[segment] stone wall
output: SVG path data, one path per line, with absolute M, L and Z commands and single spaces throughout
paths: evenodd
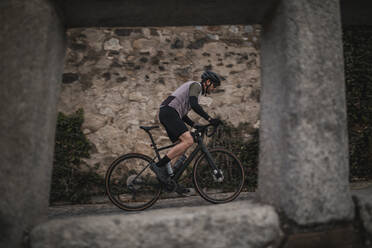
M 95 166 L 102 174 L 111 161 L 118 155 L 135 151 L 151 154 L 148 135 L 138 126 L 158 124 L 157 115 L 159 105 L 168 95 L 184 82 L 190 80 L 199 81 L 201 73 L 206 69 L 215 71 L 223 77 L 222 87 L 210 96 L 202 97 L 201 104 L 211 116 L 218 116 L 236 126 L 241 122 L 248 122 L 253 128 L 258 128 L 260 81 L 259 41 L 260 25 L 234 25 L 228 26 L 165 27 L 159 28 L 108 28 L 68 29 L 68 44 L 63 81 L 58 110 L 68 114 L 82 107 L 85 112 L 84 132 L 94 145 L 91 157 L 87 162 L 89 166 Z M 153 131 L 156 142 L 160 144 L 170 143 L 164 130 Z M 189 116 L 196 121 L 204 122 L 193 113 Z

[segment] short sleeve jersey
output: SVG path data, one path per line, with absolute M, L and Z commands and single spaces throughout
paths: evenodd
M 173 92 L 170 97 L 169 97 L 162 103 L 161 107 L 167 105 L 175 109 L 178 113 L 181 119 L 191 110 L 191 107 L 189 99 L 190 96 L 196 96 L 199 102 L 199 99 L 202 93 L 202 87 L 200 83 L 195 81 L 189 81 L 185 83 L 184 83 Z

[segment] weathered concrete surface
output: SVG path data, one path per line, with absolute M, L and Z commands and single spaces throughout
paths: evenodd
M 367 248 L 364 244 L 363 240 L 359 231 L 354 228 L 352 224 L 337 226 L 332 228 L 321 231 L 315 232 L 311 232 L 297 233 L 289 235 L 282 247 L 285 248 Z
M 116 215 L 74 218 L 63 220 L 54 220 L 36 227 L 31 234 L 31 248 L 85 247 L 134 248 L 139 247 L 144 248 L 149 247 L 153 248 L 182 247 L 242 247 L 246 248 L 261 247 L 277 247 L 282 237 L 278 216 L 273 207 L 251 203 L 248 200 L 221 205 L 197 207 L 188 207 L 177 209 L 169 209 L 146 211 L 141 213 L 128 215 L 124 214 Z
M 335 0 L 326 1 L 320 0 L 285 0 L 280 4 L 263 28 L 261 52 L 262 72 L 260 147 L 259 192 L 262 201 L 273 205 L 298 225 L 308 225 L 353 219 L 354 209 L 350 194 L 348 180 L 348 145 L 346 113 L 344 73 L 339 1 Z
M 58 5 L 65 18 L 65 26 L 71 27 L 112 26 L 161 26 L 206 25 L 247 24 L 260 24 L 264 22 L 267 14 L 279 0 L 242 0 L 232 1 L 216 0 L 212 1 L 184 0 L 172 1 L 174 0 L 164 0 L 152 1 L 148 0 L 140 1 L 136 0 L 118 1 L 82 0 L 78 1 L 72 0 L 54 0 Z M 341 0 L 343 25 L 372 25 L 372 15 L 370 15 L 372 8 L 372 4 L 370 0 Z
M 272 6 L 277 0 L 240 0 L 232 1 L 218 0 L 210 1 L 188 0 L 161 0 L 159 1 L 145 0 L 140 1 L 136 0 L 118 1 L 84 0 L 54 0 L 60 7 L 61 11 L 65 17 L 65 23 L 67 27 L 111 26 L 173 26 L 196 25 L 211 25 L 234 24 L 256 24 L 261 23 L 265 15 Z
M 372 247 L 372 187 L 370 187 L 365 189 L 352 191 L 353 198 L 355 199 L 356 203 L 357 210 L 364 229 L 366 231 L 366 235 L 369 240 L 369 245 L 371 245 Z
M 0 190 L 1 194 L 0 209 L 0 247 L 21 247 L 22 235 L 34 225 L 40 223 L 47 214 L 53 154 L 57 96 L 63 68 L 64 48 L 64 32 L 54 9 L 47 0 L 1 0 L 0 5 L 0 136 Z

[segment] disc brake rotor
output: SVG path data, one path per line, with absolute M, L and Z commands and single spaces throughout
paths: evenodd
M 214 182 L 216 182 L 220 183 L 224 181 L 224 177 L 223 172 L 221 169 L 219 170 L 220 176 L 218 177 L 214 174 L 212 174 L 212 175 Z

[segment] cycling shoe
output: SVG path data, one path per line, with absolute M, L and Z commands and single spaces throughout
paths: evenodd
M 168 174 L 167 170 L 165 166 L 161 167 L 158 167 L 155 163 L 151 163 L 150 165 L 150 169 L 155 173 L 157 177 L 162 183 L 167 184 L 170 178 Z

